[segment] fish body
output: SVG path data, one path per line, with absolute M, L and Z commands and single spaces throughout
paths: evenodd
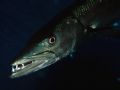
M 82 4 L 78 5 L 75 5 L 70 11 L 70 15 L 68 15 L 64 17 L 57 23 L 53 26 L 52 31 L 53 32 L 48 35 L 46 33 L 46 36 L 41 39 L 37 41 L 37 43 L 33 45 L 31 49 L 27 51 L 23 54 L 18 56 L 18 57 L 14 63 L 12 63 L 12 73 L 11 78 L 14 78 L 26 75 L 33 72 L 37 71 L 50 65 L 67 56 L 74 51 L 75 47 L 79 40 L 83 36 L 87 33 L 92 32 L 92 33 L 94 32 L 98 33 L 95 30 L 96 28 L 101 27 L 105 25 L 111 20 L 113 19 L 112 17 L 113 13 L 112 11 L 108 9 L 112 9 L 114 7 L 112 3 L 109 5 L 107 7 L 107 3 L 111 1 L 112 2 L 112 0 L 85 0 Z M 113 11 L 119 8 L 116 7 Z M 39 37 L 42 37 L 41 33 Z M 98 28 L 98 32 L 100 31 Z M 89 26 L 90 28 L 90 29 L 88 28 Z M 105 10 L 103 9 L 106 8 Z M 105 18 L 106 17 L 108 18 Z
M 120 17 L 119 18 L 120 14 L 120 5 L 119 7 L 120 1 L 118 0 L 89 0 L 88 3 L 89 1 L 88 5 L 84 4 L 86 5 L 82 5 L 75 8 L 78 8 L 72 11 L 75 11 L 73 12 L 75 17 L 79 20 L 80 20 L 83 25 L 86 26 L 91 26 L 93 28 L 104 27 L 106 26 L 112 21 L 116 18 L 119 19 Z

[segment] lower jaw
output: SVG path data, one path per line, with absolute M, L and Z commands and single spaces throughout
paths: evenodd
M 34 63 L 32 63 L 31 65 L 27 66 L 23 69 L 16 72 L 15 72 L 11 75 L 10 78 L 17 78 L 18 77 L 24 76 L 31 73 L 39 70 L 42 69 L 43 67 L 42 67 L 43 65 L 48 62 L 45 62 L 45 59 L 44 62 L 41 61 L 41 62 L 34 62 Z M 36 63 L 36 64 L 35 63 Z M 32 65 L 33 64 L 33 65 Z M 35 65 L 34 65 L 35 64 Z

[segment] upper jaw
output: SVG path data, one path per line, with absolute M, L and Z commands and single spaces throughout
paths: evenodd
M 13 63 L 12 66 L 12 73 L 14 73 L 25 68 L 27 66 L 33 63 L 35 60 L 30 59 L 32 60 L 28 59 L 23 59 L 19 60 Z

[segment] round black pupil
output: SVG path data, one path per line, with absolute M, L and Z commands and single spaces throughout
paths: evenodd
M 50 39 L 50 43 L 54 43 L 55 42 L 55 38 L 53 37 L 51 38 Z

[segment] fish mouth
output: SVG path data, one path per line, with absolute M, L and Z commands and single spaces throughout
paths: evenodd
M 50 51 L 46 51 L 39 53 L 28 57 L 26 58 L 22 58 L 16 61 L 12 64 L 12 76 L 11 74 L 10 78 L 14 78 L 23 76 L 33 72 L 37 71 L 50 65 L 54 63 L 58 60 L 59 60 L 59 59 L 54 52 Z

